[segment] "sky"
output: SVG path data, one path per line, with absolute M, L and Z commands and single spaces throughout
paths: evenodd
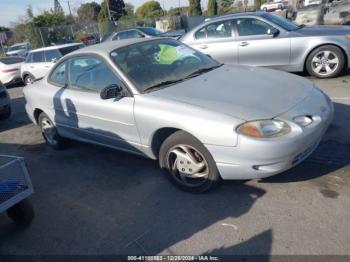
M 34 15 L 39 14 L 43 10 L 53 8 L 54 4 L 54 0 L 0 0 L 0 26 L 11 26 L 11 23 L 18 21 L 25 13 L 25 9 L 30 5 L 32 6 L 34 11 Z M 169 9 L 171 7 L 183 6 L 188 5 L 188 0 L 158 0 L 165 9 Z M 81 3 L 94 1 L 92 0 L 69 0 L 71 7 L 72 11 L 77 9 Z M 148 0 L 124 0 L 125 2 L 133 4 L 136 8 Z M 59 0 L 62 6 L 66 13 L 68 13 L 68 0 Z M 202 5 L 206 5 L 207 0 L 202 0 Z M 103 0 L 95 0 L 95 2 L 101 3 Z

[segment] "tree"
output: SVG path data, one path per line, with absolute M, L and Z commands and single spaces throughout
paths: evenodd
M 208 4 L 207 13 L 208 16 L 213 16 L 218 14 L 218 5 L 216 0 L 208 0 Z
M 109 6 L 113 20 L 119 20 L 120 18 L 121 17 L 126 14 L 125 9 L 125 5 L 123 0 L 108 0 L 109 2 Z
M 60 12 L 55 12 L 51 10 L 49 11 L 45 11 L 39 15 L 33 18 L 33 25 L 36 27 L 51 27 L 65 25 L 69 24 L 69 22 L 64 14 Z
M 201 2 L 200 0 L 189 0 L 189 15 L 192 16 L 198 16 L 202 15 Z
M 91 2 L 89 3 L 81 4 L 77 11 L 78 19 L 79 22 L 82 23 L 88 23 L 92 21 L 97 21 L 98 15 L 99 14 L 101 10 L 101 6 L 95 2 Z
M 0 32 L 10 31 L 9 30 L 9 28 L 2 26 L 0 26 Z
M 134 17 L 134 7 L 133 5 L 129 3 L 125 3 L 125 7 L 124 9 L 126 14 L 124 15 L 128 18 L 130 18 Z
M 168 15 L 171 16 L 176 16 L 187 15 L 189 11 L 189 7 L 178 7 L 174 8 L 170 8 L 169 12 L 168 10 Z
M 234 2 L 234 0 L 219 0 L 219 4 L 218 11 L 219 14 L 223 14 L 230 13 L 232 10 L 232 6 Z
M 149 1 L 145 3 L 136 9 L 135 16 L 138 18 L 148 18 L 159 17 L 164 15 L 164 12 L 159 2 L 155 1 Z

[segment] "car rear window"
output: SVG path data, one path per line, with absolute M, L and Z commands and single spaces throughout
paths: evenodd
M 74 45 L 76 46 L 72 46 L 61 48 L 59 50 L 62 55 L 63 56 L 76 50 L 80 49 L 84 47 L 84 45 Z
M 8 65 L 24 62 L 25 60 L 24 58 L 18 57 L 2 57 L 4 58 L 0 58 L 0 63 L 2 63 Z

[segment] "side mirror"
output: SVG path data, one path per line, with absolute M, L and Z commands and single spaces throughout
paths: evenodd
M 275 37 L 281 32 L 277 29 L 275 28 L 272 28 L 268 29 L 267 34 L 269 35 L 273 35 L 271 36 Z
M 123 95 L 123 90 L 121 86 L 114 84 L 113 84 L 106 87 L 101 91 L 100 95 L 101 99 L 106 100 L 108 99 L 122 97 Z

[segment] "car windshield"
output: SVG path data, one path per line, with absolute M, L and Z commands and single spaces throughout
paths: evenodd
M 26 49 L 26 45 L 17 45 L 15 46 L 11 46 L 9 49 L 9 51 L 16 51 Z
M 182 81 L 214 69 L 221 65 L 211 58 L 177 41 L 168 39 L 166 40 L 152 40 L 126 46 L 112 51 L 110 55 L 114 62 L 136 86 L 141 93 L 166 87 L 174 83 Z
M 261 16 L 266 19 L 279 26 L 283 28 L 288 31 L 293 31 L 301 28 L 301 26 L 295 23 L 288 20 L 277 15 L 271 14 L 266 12 L 261 15 Z
M 157 36 L 162 34 L 162 32 L 156 29 L 152 28 L 139 28 L 139 30 L 148 35 L 153 36 Z

